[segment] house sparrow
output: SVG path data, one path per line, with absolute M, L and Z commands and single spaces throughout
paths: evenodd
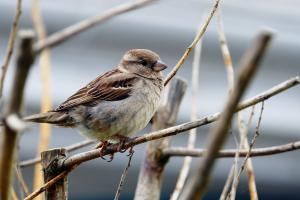
M 157 54 L 147 49 L 134 49 L 125 53 L 117 68 L 98 77 L 82 88 L 55 109 L 44 113 L 32 115 L 24 118 L 25 121 L 53 124 L 59 126 L 77 128 L 81 134 L 93 139 L 97 139 L 104 143 L 115 143 L 126 140 L 132 135 L 146 126 L 153 116 L 159 105 L 162 92 L 164 86 L 163 81 L 162 70 L 166 69 L 167 65 L 162 62 Z

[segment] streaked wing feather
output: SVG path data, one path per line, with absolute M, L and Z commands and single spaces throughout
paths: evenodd
M 86 86 L 77 91 L 75 94 L 70 97 L 58 107 L 55 111 L 60 111 L 68 109 L 78 105 L 88 104 L 98 100 L 109 101 L 115 101 L 124 99 L 130 96 L 131 91 L 134 83 L 138 81 L 140 78 L 133 74 L 126 74 L 117 69 L 108 72 L 98 77 L 92 81 Z

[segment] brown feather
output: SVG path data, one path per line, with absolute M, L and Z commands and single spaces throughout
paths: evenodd
M 63 111 L 79 105 L 86 105 L 93 102 L 101 100 L 106 101 L 115 101 L 124 99 L 130 96 L 131 91 L 134 83 L 138 81 L 140 78 L 134 74 L 130 74 L 122 72 L 118 69 L 115 69 L 104 74 L 98 77 L 92 81 L 86 86 L 77 91 L 75 94 L 70 97 L 64 102 L 56 109 L 53 111 Z

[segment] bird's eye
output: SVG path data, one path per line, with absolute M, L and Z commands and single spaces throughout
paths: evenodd
M 146 60 L 141 60 L 139 61 L 141 65 L 142 63 L 143 66 L 147 66 L 148 64 Z

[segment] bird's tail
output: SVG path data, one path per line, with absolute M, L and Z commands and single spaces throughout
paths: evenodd
M 67 114 L 63 112 L 50 112 L 52 111 L 44 113 L 43 113 L 31 115 L 23 118 L 24 121 L 40 123 L 46 123 L 53 124 L 59 126 L 70 126 L 74 125 L 74 120 Z

